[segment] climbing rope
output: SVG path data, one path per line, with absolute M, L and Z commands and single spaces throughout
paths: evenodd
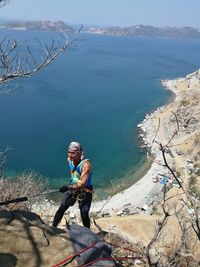
M 89 262 L 82 265 L 76 266 L 79 267 L 86 267 L 96 262 L 100 261 L 104 261 L 108 260 L 113 261 L 122 261 L 127 260 L 142 259 L 141 257 L 131 256 L 128 256 L 124 257 L 112 257 L 102 258 L 98 258 L 94 260 Z M 69 256 L 63 260 L 52 266 L 50 267 L 58 267 L 63 265 L 63 264 L 67 265 L 69 262 L 69 260 L 73 260 L 75 257 L 80 255 L 84 252 L 93 247 L 99 242 L 101 242 L 102 241 L 98 241 L 92 244 L 92 245 L 87 247 L 80 251 Z M 128 248 L 126 248 L 122 247 L 118 245 L 112 244 L 107 242 L 103 242 L 116 247 L 118 247 L 123 249 L 126 250 L 133 252 L 139 252 Z M 98 266 L 97 264 L 96 266 Z
M 138 257 L 130 257 L 126 256 L 128 257 L 114 257 L 102 258 L 98 258 L 83 265 L 76 266 L 79 267 L 85 267 L 90 265 L 96 262 L 100 261 L 104 261 L 108 260 L 113 261 L 121 261 L 128 260 L 133 259 L 131 260 L 138 259 L 140 258 Z
M 21 197 L 5 201 L 1 202 L 0 201 L 0 206 L 7 205 L 9 204 L 21 202 L 28 201 L 29 198 L 36 197 L 43 195 L 49 194 L 52 193 L 59 192 L 59 189 L 57 189 L 48 191 L 38 194 L 24 197 Z
M 50 267 L 58 267 L 62 265 L 67 263 L 69 260 L 73 260 L 76 256 L 78 256 L 82 253 L 95 246 L 98 241 L 96 242 L 95 242 L 91 245 L 85 248 L 80 251 L 73 254 L 67 257 L 63 260 L 52 266 Z

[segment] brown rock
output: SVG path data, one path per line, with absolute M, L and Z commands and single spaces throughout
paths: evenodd
M 74 254 L 73 249 L 70 242 L 68 232 L 48 226 L 44 224 L 40 217 L 33 213 L 24 211 L 0 211 L 0 229 L 1 233 L 0 238 L 0 266 L 5 267 L 26 267 L 49 267 L 63 260 L 68 256 Z M 74 266 L 77 264 L 73 261 L 67 265 L 70 266 Z

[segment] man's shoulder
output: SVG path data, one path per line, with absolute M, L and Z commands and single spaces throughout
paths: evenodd
M 82 167 L 86 168 L 90 168 L 91 169 L 92 168 L 92 164 L 90 160 L 88 159 L 84 159 L 82 165 Z

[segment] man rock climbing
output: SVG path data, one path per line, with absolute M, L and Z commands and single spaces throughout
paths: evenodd
M 92 165 L 89 159 L 85 159 L 81 144 L 77 142 L 71 142 L 68 148 L 68 162 L 71 176 L 70 179 L 70 186 L 65 185 L 60 188 L 60 192 L 64 193 L 64 195 L 61 204 L 54 217 L 53 226 L 56 227 L 61 220 L 65 212 L 69 207 L 74 205 L 77 200 L 78 200 L 80 212 L 82 220 L 83 226 L 90 228 L 90 224 L 89 211 L 91 206 L 93 186 L 92 185 Z

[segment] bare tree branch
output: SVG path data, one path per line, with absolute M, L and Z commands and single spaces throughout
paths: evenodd
M 166 202 L 166 192 L 164 189 L 163 204 L 160 206 L 162 206 L 163 212 L 164 214 L 162 218 L 157 222 L 157 226 L 153 237 L 149 243 L 146 248 L 146 253 L 149 265 L 150 266 L 152 266 L 151 254 L 150 251 L 153 245 L 158 239 L 162 231 L 167 223 L 167 221 L 170 215 L 165 206 Z
M 185 191 L 182 185 L 177 176 L 168 163 L 165 155 L 165 148 L 160 142 L 160 149 L 162 153 L 163 158 L 166 168 L 168 168 L 168 169 L 171 173 L 175 179 L 182 190 Z
M 56 42 L 53 38 L 49 46 L 48 44 L 43 45 L 38 39 L 37 41 L 41 47 L 42 53 L 41 57 L 39 62 L 37 62 L 36 58 L 33 54 L 29 45 L 27 47 L 27 54 L 25 58 L 21 57 L 21 59 L 17 49 L 19 46 L 19 44 L 14 38 L 11 43 L 6 36 L 1 42 L 0 45 L 0 85 L 4 84 L 22 77 L 30 77 L 49 65 L 56 58 L 67 49 L 71 47 L 80 34 L 81 28 L 80 28 L 77 34 L 73 38 L 72 40 L 68 41 L 64 35 L 62 37 L 64 41 L 61 46 L 60 42 Z
M 0 8 L 1 8 L 10 3 L 12 1 L 8 0 L 0 0 Z
M 176 120 L 177 131 L 179 131 L 180 130 L 179 125 L 179 124 L 177 116 L 175 112 L 171 111 L 171 112 L 174 116 Z
M 169 145 L 174 138 L 178 133 L 177 129 L 172 135 L 172 137 L 171 137 L 166 145 L 166 147 L 169 146 Z

